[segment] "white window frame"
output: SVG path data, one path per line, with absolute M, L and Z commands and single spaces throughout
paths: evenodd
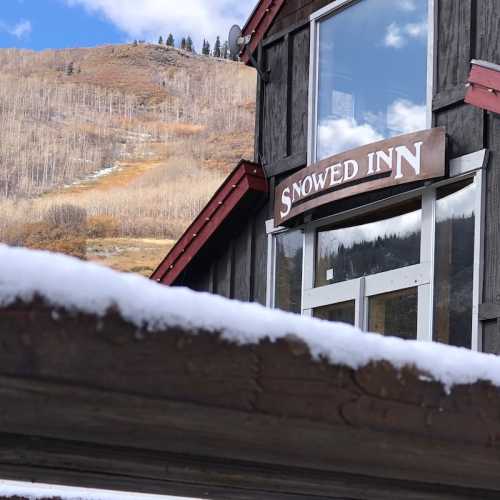
M 485 185 L 485 168 L 487 161 L 487 150 L 482 150 L 451 161 L 449 167 L 449 178 L 365 205 L 314 221 L 308 221 L 292 230 L 303 230 L 302 305 L 302 315 L 311 316 L 314 308 L 332 304 L 355 300 L 355 326 L 366 331 L 368 322 L 368 303 L 369 297 L 380 294 L 409 288 L 418 287 L 418 303 L 417 340 L 433 342 L 434 283 L 436 189 L 471 177 L 476 182 L 474 245 L 472 324 L 471 350 L 482 351 L 482 331 L 479 319 L 479 306 L 482 300 Z M 420 263 L 410 266 L 323 287 L 314 287 L 315 278 L 316 232 L 319 228 L 333 224 L 384 208 L 384 207 L 421 196 L 422 203 Z M 267 307 L 274 307 L 275 271 L 276 251 L 275 236 L 289 229 L 282 227 L 275 227 L 273 218 L 265 223 L 268 237 L 267 296 Z
M 308 130 L 307 153 L 307 161 L 308 165 L 316 162 L 317 158 L 317 143 L 316 139 L 318 80 L 319 38 L 319 34 L 318 23 L 322 21 L 325 17 L 329 16 L 338 11 L 365 0 L 336 0 L 310 15 L 309 19 L 310 23 L 310 61 L 308 102 Z M 428 0 L 428 40 L 427 59 L 426 120 L 427 129 L 432 127 L 432 105 L 434 82 L 436 72 L 435 69 L 434 44 L 435 38 L 435 19 L 436 7 L 435 0 Z

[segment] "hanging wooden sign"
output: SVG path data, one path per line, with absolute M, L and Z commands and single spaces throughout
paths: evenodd
M 317 163 L 305 168 L 286 179 L 277 186 L 275 194 L 275 225 L 280 224 L 318 206 L 363 193 L 396 185 L 445 176 L 445 128 L 436 128 L 404 135 L 371 144 L 324 159 Z

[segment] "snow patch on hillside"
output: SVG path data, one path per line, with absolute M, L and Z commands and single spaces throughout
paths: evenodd
M 154 331 L 175 327 L 196 331 L 219 332 L 227 340 L 241 344 L 254 344 L 266 338 L 272 341 L 291 335 L 298 337 L 306 343 L 314 357 L 323 357 L 331 362 L 357 369 L 375 361 L 387 361 L 397 368 L 413 365 L 450 389 L 457 384 L 468 384 L 483 380 L 500 387 L 500 358 L 494 356 L 439 344 L 409 341 L 362 332 L 346 324 L 333 323 L 269 309 L 256 304 L 241 303 L 205 293 L 197 293 L 184 288 L 170 288 L 133 274 L 122 274 L 106 268 L 69 257 L 41 251 L 34 251 L 0 245 L 0 307 L 12 304 L 18 300 L 30 302 L 37 294 L 54 306 L 103 316 L 109 308 L 114 307 L 124 319 L 139 327 Z

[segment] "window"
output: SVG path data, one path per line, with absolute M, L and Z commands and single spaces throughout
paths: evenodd
M 474 201 L 476 188 L 473 182 L 469 180 L 467 182 L 442 188 L 437 191 L 436 214 L 435 291 L 434 316 L 434 336 L 435 340 L 449 344 L 470 348 L 472 337 L 472 307 L 473 301 L 471 284 L 473 280 L 474 268 L 474 248 L 475 208 Z
M 275 254 L 273 295 L 275 307 L 330 321 L 349 323 L 363 330 L 407 339 L 432 340 L 477 350 L 481 348 L 480 342 L 478 312 L 481 268 L 481 215 L 483 171 L 479 169 L 403 193 L 315 221 L 306 222 L 299 229 L 287 230 L 280 228 L 270 235 Z
M 309 159 L 311 163 L 332 155 L 386 138 L 427 128 L 427 104 L 428 12 L 428 0 L 413 0 L 409 2 L 396 2 L 392 0 L 339 0 L 313 14 L 311 25 L 313 62 L 310 77 L 311 94 Z
M 303 246 L 303 235 L 301 231 L 287 231 L 279 233 L 275 236 L 275 274 L 274 278 L 275 282 L 274 307 L 287 311 L 301 314 L 302 274 Z
M 319 228 L 317 235 L 315 286 L 323 286 L 329 284 L 336 283 L 416 264 L 420 262 L 421 218 L 420 199 L 415 201 L 410 206 L 396 207 L 388 211 L 381 211 L 364 218 L 357 218 L 353 221 L 330 229 Z

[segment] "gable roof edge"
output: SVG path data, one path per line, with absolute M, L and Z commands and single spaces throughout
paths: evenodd
M 257 48 L 259 44 L 263 39 L 269 28 L 286 0 L 260 0 L 245 24 L 242 31 L 243 36 L 251 36 L 250 42 L 245 48 L 240 55 L 242 62 L 248 65 L 251 65 L 250 60 L 253 53 Z

